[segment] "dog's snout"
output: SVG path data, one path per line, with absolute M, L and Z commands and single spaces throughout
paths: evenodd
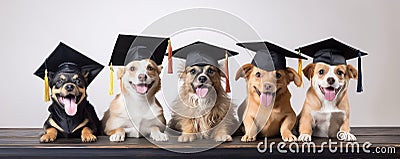
M 147 79 L 147 75 L 145 74 L 139 74 L 138 77 L 139 81 L 146 81 Z
M 207 81 L 207 77 L 205 76 L 200 76 L 198 79 L 200 83 L 205 83 Z
M 264 90 L 267 91 L 274 91 L 275 89 L 275 85 L 271 83 L 265 83 L 264 86 Z
M 65 89 L 69 92 L 73 91 L 75 87 L 75 86 L 71 84 L 67 84 L 65 87 Z
M 329 77 L 328 79 L 327 77 L 327 81 L 329 85 L 333 85 L 335 83 L 335 79 L 333 77 Z

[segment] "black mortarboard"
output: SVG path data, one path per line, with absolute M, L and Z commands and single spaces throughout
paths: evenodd
M 87 87 L 91 83 L 96 76 L 100 73 L 104 66 L 91 59 L 70 47 L 65 44 L 60 42 L 54 51 L 47 57 L 42 65 L 35 71 L 34 75 L 35 75 L 45 80 L 45 93 L 48 92 L 48 83 L 47 72 L 55 73 L 60 72 L 76 72 L 87 71 L 89 72 L 88 76 Z
M 361 61 L 361 56 L 364 56 L 368 54 L 364 52 L 363 52 L 358 49 L 354 48 L 339 41 L 333 38 L 329 38 L 329 39 L 324 40 L 310 44 L 309 45 L 297 48 L 296 50 L 313 58 L 313 63 L 315 63 L 322 62 L 330 65 L 334 65 L 347 64 L 346 61 L 358 57 L 358 75 L 357 92 L 361 92 L 363 91 L 362 84 Z
M 237 43 L 237 45 L 253 51 L 256 52 L 256 53 L 252 61 L 252 64 L 257 67 L 267 71 L 286 69 L 286 59 L 285 57 L 302 59 L 306 59 L 306 58 L 294 52 L 281 47 L 266 41 L 262 41 L 264 42 L 253 42 L 241 43 Z
M 203 42 L 198 41 L 191 44 L 185 46 L 173 51 L 172 53 L 173 57 L 181 58 L 182 59 L 186 59 L 185 67 L 197 65 L 211 65 L 215 66 L 219 68 L 218 60 L 226 59 L 225 60 L 225 73 L 227 81 L 226 82 L 227 86 L 226 87 L 226 92 L 230 92 L 229 81 L 228 59 L 228 57 L 238 55 L 238 53 L 227 49 L 216 46 Z
M 152 59 L 157 65 L 161 65 L 168 45 L 169 38 L 152 37 L 146 36 L 122 35 L 120 34 L 117 39 L 110 61 L 110 65 L 124 66 L 125 65 L 132 61 L 139 60 L 148 59 Z

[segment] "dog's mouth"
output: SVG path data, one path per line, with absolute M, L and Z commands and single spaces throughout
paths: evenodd
M 258 95 L 260 96 L 260 105 L 262 105 L 266 107 L 272 106 L 271 105 L 276 95 L 280 90 L 280 88 L 278 89 L 274 92 L 262 92 L 255 86 L 253 86 L 253 87 Z
M 198 84 L 200 85 L 194 86 L 192 83 L 192 88 L 198 97 L 203 98 L 207 96 L 209 89 L 207 86 L 208 85 L 202 84 Z
M 130 84 L 132 88 L 136 90 L 136 92 L 143 95 L 147 93 L 149 89 L 150 90 L 151 89 L 155 81 L 153 81 L 149 84 L 145 83 L 134 84 L 133 82 L 129 81 Z
M 325 99 L 329 101 L 331 101 L 335 99 L 338 93 L 342 87 L 339 87 L 335 89 L 335 88 L 331 86 L 327 87 L 323 87 L 319 85 L 319 88 L 322 93 L 323 94 Z
M 81 97 L 80 95 L 78 96 L 71 94 L 65 95 L 67 96 L 62 96 L 59 94 L 56 95 L 59 103 L 63 106 L 65 111 L 67 115 L 72 116 L 74 116 L 77 112 L 78 102 L 80 101 Z

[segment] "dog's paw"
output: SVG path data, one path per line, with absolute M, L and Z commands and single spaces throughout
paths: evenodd
M 341 141 L 355 141 L 357 140 L 355 136 L 356 135 L 354 135 L 349 132 L 347 132 L 339 131 L 337 134 L 337 139 Z
M 169 139 L 167 134 L 160 132 L 152 132 L 150 135 L 151 138 L 155 141 L 168 141 L 168 139 Z
M 53 142 L 56 140 L 57 135 L 51 134 L 45 134 L 41 136 L 40 141 L 40 142 L 44 143 Z
M 84 133 L 86 134 L 82 134 L 81 137 L 82 142 L 93 142 L 97 141 L 97 137 L 94 135 L 90 133 Z
M 197 137 L 193 134 L 182 134 L 182 135 L 178 137 L 178 142 L 191 142 L 195 140 L 196 138 Z
M 293 142 L 297 141 L 297 137 L 295 135 L 291 134 L 290 135 L 284 136 L 282 136 L 282 140 L 285 142 Z
M 300 134 L 300 136 L 299 136 L 297 141 L 308 142 L 312 141 L 311 140 L 311 135 L 307 134 Z
M 218 142 L 225 142 L 232 141 L 232 137 L 231 136 L 226 134 L 227 135 L 219 135 L 215 136 L 215 140 Z
M 251 142 L 256 140 L 256 136 L 254 136 L 244 135 L 241 139 L 242 142 Z
M 123 142 L 125 139 L 125 133 L 120 133 L 118 132 L 113 134 L 109 137 L 109 140 L 112 142 Z

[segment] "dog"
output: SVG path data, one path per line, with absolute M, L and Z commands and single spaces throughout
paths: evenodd
M 321 62 L 309 64 L 302 70 L 307 79 L 312 83 L 306 94 L 306 98 L 303 107 L 299 116 L 299 141 L 311 141 L 311 136 L 326 137 L 336 137 L 340 140 L 349 141 L 355 141 L 356 137 L 350 133 L 349 117 L 350 109 L 347 92 L 350 79 L 356 79 L 358 75 L 357 70 L 350 64 L 345 65 L 345 64 L 333 66 Z
M 186 67 L 180 74 L 180 79 L 183 83 L 180 89 L 179 97 L 175 100 L 173 105 L 171 107 L 172 111 L 171 119 L 169 123 L 169 128 L 182 132 L 182 133 L 178 138 L 178 142 L 191 142 L 197 139 L 213 139 L 216 141 L 232 141 L 231 135 L 234 130 L 234 126 L 237 121 L 235 121 L 233 109 L 235 107 L 221 85 L 221 78 L 226 76 L 218 67 L 211 65 L 195 65 Z
M 149 136 L 156 141 L 168 141 L 168 135 L 162 132 L 166 129 L 166 121 L 163 114 L 163 110 L 155 95 L 161 89 L 161 80 L 159 76 L 163 66 L 158 66 L 153 60 L 147 59 L 138 61 L 133 61 L 129 63 L 123 68 L 119 68 L 117 75 L 122 82 L 121 93 L 117 95 L 112 101 L 102 120 L 105 134 L 109 136 L 109 140 L 115 142 L 120 142 L 125 140 L 125 136 L 130 137 L 137 137 Z
M 52 142 L 56 140 L 56 138 L 63 137 L 72 138 L 80 137 L 83 142 L 93 142 L 97 140 L 96 136 L 101 131 L 97 131 L 101 128 L 100 122 L 95 111 L 93 106 L 88 102 L 86 90 L 87 87 L 89 71 L 75 71 L 77 70 L 65 72 L 61 71 L 54 73 L 49 72 L 49 84 L 51 88 L 51 98 L 53 102 L 48 109 L 50 115 L 44 124 L 45 134 L 40 137 L 40 142 Z M 76 66 L 75 64 L 67 63 L 63 65 L 69 65 Z
M 239 108 L 239 115 L 242 115 L 244 127 L 245 127 L 245 134 L 240 141 L 247 142 L 255 141 L 257 136 L 257 131 L 259 136 L 268 137 L 276 136 L 280 134 L 285 142 L 297 141 L 297 137 L 291 132 L 296 122 L 296 115 L 291 106 L 290 100 L 291 94 L 288 89 L 288 84 L 293 81 L 299 87 L 302 83 L 300 77 L 294 69 L 289 67 L 283 70 L 267 71 L 261 69 L 251 64 L 245 64 L 237 71 L 235 79 L 244 78 L 246 79 L 247 89 L 247 94 L 246 103 Z M 270 111 L 272 115 L 267 115 Z

